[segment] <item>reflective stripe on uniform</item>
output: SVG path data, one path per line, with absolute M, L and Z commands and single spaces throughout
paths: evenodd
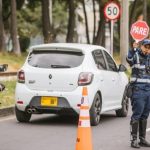
M 132 82 L 136 82 L 134 81 L 141 83 L 150 83 L 150 79 L 146 79 L 134 78 L 130 78 L 131 83 Z
M 136 64 L 135 64 L 130 68 L 134 68 L 143 69 L 145 68 L 145 65 L 140 65 L 140 60 L 138 52 L 135 53 L 136 57 Z
M 135 64 L 130 67 L 132 68 L 145 69 L 146 68 L 145 65 Z
M 131 58 L 127 57 L 127 60 L 132 61 L 133 61 L 133 57 Z

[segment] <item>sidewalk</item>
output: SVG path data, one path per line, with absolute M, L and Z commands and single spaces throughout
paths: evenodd
M 1 108 L 0 109 L 0 117 L 8 116 L 9 115 L 13 115 L 14 113 L 14 107 L 12 106 L 13 107 Z

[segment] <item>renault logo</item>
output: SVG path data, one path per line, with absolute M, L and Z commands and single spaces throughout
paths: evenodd
M 50 79 L 52 79 L 52 75 L 50 73 L 49 78 Z

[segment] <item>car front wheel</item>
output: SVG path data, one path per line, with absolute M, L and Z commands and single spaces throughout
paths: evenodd
M 128 113 L 129 105 L 129 99 L 126 95 L 126 93 L 123 97 L 122 104 L 122 108 L 118 110 L 116 110 L 116 116 L 119 117 L 126 117 Z
M 29 122 L 30 118 L 31 118 L 31 114 L 30 114 L 26 112 L 20 111 L 17 107 L 16 105 L 15 107 L 15 111 L 16 117 L 19 122 Z
M 90 110 L 90 113 L 91 125 L 94 126 L 98 125 L 100 121 L 101 106 L 101 99 L 99 94 L 97 93 L 94 98 L 94 100 Z

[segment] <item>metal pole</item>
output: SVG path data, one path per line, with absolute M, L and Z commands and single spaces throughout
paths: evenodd
M 111 41 L 110 46 L 110 53 L 113 57 L 113 32 L 114 22 L 115 21 L 111 20 L 111 38 L 110 43 Z
M 126 57 L 129 47 L 129 1 L 127 0 L 121 0 L 121 12 L 122 10 L 121 15 L 120 30 L 120 51 L 121 63 L 125 65 L 126 66 L 127 66 Z

